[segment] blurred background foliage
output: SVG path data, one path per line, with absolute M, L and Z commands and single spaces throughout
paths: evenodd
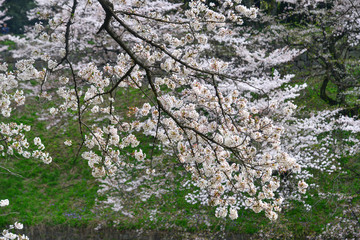
M 34 0 L 6 0 L 3 5 L 1 9 L 7 9 L 7 16 L 11 17 L 12 18 L 4 22 L 8 25 L 10 32 L 11 33 L 16 34 L 20 34 L 24 33 L 25 27 L 25 26 L 34 24 L 37 20 L 33 20 L 29 21 L 27 17 L 27 11 L 28 11 L 36 6 Z

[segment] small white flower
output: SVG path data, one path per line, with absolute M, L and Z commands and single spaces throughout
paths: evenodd
M 67 84 L 69 82 L 69 78 L 62 76 L 59 78 L 59 82 L 62 84 Z
M 15 222 L 14 227 L 15 225 L 15 228 L 20 230 L 23 229 L 23 224 L 18 222 Z
M 141 148 L 140 151 L 135 150 L 135 154 L 134 154 L 136 159 L 139 161 L 145 160 L 144 159 L 146 156 L 147 155 L 143 153 Z
M 303 180 L 302 180 L 298 182 L 298 189 L 300 193 L 305 194 L 306 192 L 306 188 L 307 190 L 308 184 Z
M 155 169 L 146 169 L 146 174 L 151 175 L 151 174 L 155 174 Z
M 229 217 L 233 220 L 238 218 L 238 213 L 236 209 L 234 208 L 230 208 Z
M 34 139 L 34 143 L 36 146 L 41 145 L 41 139 L 39 137 L 35 137 Z
M 49 109 L 50 114 L 53 115 L 57 114 L 58 110 L 53 107 Z
M 48 63 L 48 68 L 50 69 L 54 69 L 57 65 L 57 63 L 55 61 L 51 60 L 49 60 Z
M 72 145 L 72 141 L 71 140 L 67 140 L 63 143 L 67 146 L 71 146 Z
M 98 113 L 99 111 L 99 106 L 95 105 L 97 106 L 94 106 L 91 110 L 92 113 Z
M 3 200 L 0 200 L 0 206 L 3 207 L 9 205 L 9 200 L 7 199 Z

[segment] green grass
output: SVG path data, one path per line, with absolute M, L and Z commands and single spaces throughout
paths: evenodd
M 4 41 L 0 41 L 0 45 L 8 46 L 8 50 L 10 50 L 15 49 L 16 45 L 16 43 L 10 40 L 2 40 Z

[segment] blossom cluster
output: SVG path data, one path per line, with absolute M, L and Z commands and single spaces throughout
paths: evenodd
M 19 230 L 23 229 L 23 224 L 18 222 L 15 222 L 14 225 L 10 225 L 8 229 L 4 229 L 0 234 L 1 234 L 0 237 L 1 240 L 14 240 L 12 239 L 21 240 L 29 240 L 29 239 L 26 235 L 22 234 L 23 235 L 13 233 L 9 230 L 15 229 Z M 7 199 L 3 200 L 0 200 L 0 207 L 3 207 L 9 205 L 9 200 Z
M 23 80 L 38 79 L 43 77 L 41 72 L 39 72 L 34 68 L 32 60 L 20 60 L 15 65 L 17 69 L 15 73 L 7 71 L 7 64 L 3 63 L 0 70 L 5 73 L 0 73 L 0 91 L 1 103 L 0 107 L 2 115 L 7 118 L 9 118 L 12 110 L 13 103 L 15 103 L 15 107 L 23 105 L 25 102 L 25 97 L 22 90 L 18 90 L 18 80 Z M 0 151 L 2 156 L 12 155 L 16 152 L 26 158 L 32 157 L 41 159 L 46 164 L 50 163 L 52 160 L 48 153 L 43 151 L 45 147 L 41 142 L 40 138 L 36 137 L 34 140 L 34 144 L 38 149 L 31 152 L 29 150 L 30 144 L 25 136 L 25 132 L 29 132 L 32 128 L 30 126 L 13 122 L 0 122 L 0 133 L 3 137 L 0 141 Z

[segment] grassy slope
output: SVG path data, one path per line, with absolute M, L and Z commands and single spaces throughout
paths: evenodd
M 26 224 L 32 224 L 49 223 L 53 224 L 68 223 L 73 224 L 86 223 L 94 218 L 90 210 L 94 204 L 97 189 L 96 184 L 88 169 L 86 162 L 82 161 L 78 161 L 72 165 L 76 153 L 76 149 L 66 147 L 63 142 L 69 133 L 77 132 L 77 125 L 73 122 L 68 122 L 65 130 L 58 126 L 47 129 L 45 122 L 36 120 L 38 112 L 38 104 L 46 105 L 46 103 L 39 103 L 32 105 L 35 101 L 30 99 L 33 103 L 29 103 L 18 109 L 12 117 L 11 121 L 21 122 L 32 126 L 32 130 L 27 136 L 30 141 L 36 136 L 40 136 L 46 147 L 46 151 L 49 151 L 53 157 L 53 162 L 47 165 L 32 159 L 26 159 L 16 156 L 6 159 L 6 165 L 14 172 L 23 176 L 21 177 L 3 173 L 0 179 L 0 195 L 2 199 L 8 198 L 11 205 L 3 210 L 9 214 L 0 219 L 0 225 L 8 224 L 15 220 L 20 221 Z

